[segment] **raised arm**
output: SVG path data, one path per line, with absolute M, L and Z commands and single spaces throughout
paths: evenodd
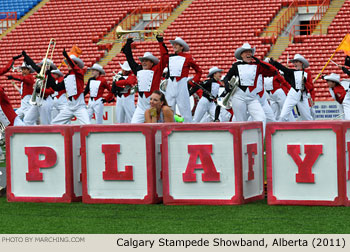
M 41 67 L 37 66 L 35 62 L 28 56 L 24 50 L 22 52 L 23 57 L 24 55 L 24 60 L 26 64 L 31 66 L 37 73 L 40 73 L 41 69 Z
M 132 38 L 128 38 L 127 42 L 122 49 L 122 51 L 125 55 L 130 67 L 135 75 L 137 75 L 137 71 L 142 70 L 142 66 L 136 63 L 133 57 L 132 51 L 131 48 L 131 44 L 133 43 L 133 39 Z

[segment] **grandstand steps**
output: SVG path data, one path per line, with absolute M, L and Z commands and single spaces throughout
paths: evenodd
M 326 13 L 322 18 L 320 22 L 313 33 L 313 35 L 319 35 L 321 30 L 320 27 L 322 27 L 322 34 L 327 34 L 328 28 L 335 17 L 343 5 L 345 1 L 346 0 L 334 0 L 332 1 L 331 1 L 330 5 Z
M 265 30 L 260 36 L 263 37 L 268 37 L 273 35 L 271 34 L 275 31 L 276 31 L 277 24 L 282 15 L 284 15 L 284 13 L 288 11 L 288 9 L 287 7 L 283 7 L 279 12 L 274 18 L 267 28 Z
M 289 40 L 289 36 L 279 36 L 276 41 L 276 42 L 273 46 L 271 51 L 268 53 L 267 57 L 271 58 L 272 56 L 274 59 L 278 59 L 282 54 L 288 46 L 290 42 Z
M 50 1 L 51 0 L 43 0 L 39 3 L 28 12 L 20 19 L 13 25 L 8 29 L 1 34 L 0 36 L 0 40 L 9 33 L 13 30 L 28 18 L 38 10 L 43 7 L 46 3 Z
M 179 16 L 180 16 L 183 11 L 195 0 L 183 0 L 179 5 L 172 13 L 168 18 L 167 20 L 162 23 L 158 29 L 158 30 L 163 31 Z

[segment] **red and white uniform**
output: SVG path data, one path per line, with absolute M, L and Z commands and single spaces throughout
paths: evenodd
M 111 92 L 111 88 L 103 76 L 99 76 L 96 78 L 90 78 L 84 92 L 85 96 L 89 91 L 90 93 L 90 97 L 87 110 L 89 115 L 89 117 L 90 121 L 92 117 L 95 112 L 96 123 L 98 124 L 102 124 L 103 122 L 103 112 L 104 106 L 102 101 L 103 95 L 105 89 L 109 91 L 109 96 L 112 96 Z M 113 98 L 111 98 L 106 98 L 106 100 L 109 100 Z
M 67 104 L 68 99 L 67 101 L 66 90 L 64 89 L 60 91 L 53 91 L 55 92 L 51 95 L 53 98 L 52 107 L 52 111 L 51 115 L 53 120 L 59 113 Z M 64 81 L 64 77 L 62 76 L 57 79 L 56 82 L 57 83 Z
M 71 59 L 67 59 L 69 66 L 70 64 L 71 69 L 68 74 L 64 79 L 64 81 L 57 84 L 50 85 L 55 91 L 59 91 L 65 88 L 68 98 L 67 105 L 63 108 L 57 116 L 52 120 L 52 124 L 69 124 L 71 119 L 75 116 L 81 124 L 90 124 L 90 121 L 86 106 L 84 99 L 84 75 L 85 71 L 77 66 Z
M 350 95 L 348 91 L 344 89 L 344 88 L 342 85 L 338 84 L 333 88 L 329 88 L 329 91 L 332 97 L 340 104 L 344 114 L 344 119 L 346 120 L 350 120 Z
M 13 75 L 14 80 L 20 81 L 21 83 L 20 93 L 21 95 L 21 104 L 20 108 L 16 110 L 17 115 L 21 118 L 25 118 L 24 117 L 27 111 L 31 108 L 31 104 L 29 102 L 31 98 L 31 96 L 33 92 L 33 87 L 35 83 L 35 80 L 32 74 L 29 74 L 25 76 L 19 75 Z
M 225 84 L 227 87 L 229 79 L 230 81 L 233 76 L 239 76 L 239 84 L 235 92 L 231 97 L 232 108 L 234 112 L 235 120 L 238 121 L 248 121 L 248 112 L 251 116 L 253 121 L 262 121 L 265 129 L 266 121 L 266 117 L 263 109 L 257 97 L 257 93 L 261 91 L 261 86 L 257 85 L 262 85 L 262 81 L 258 81 L 259 76 L 264 77 L 271 77 L 275 75 L 277 71 L 276 68 L 264 62 L 258 63 L 248 63 L 241 61 L 239 61 L 234 63 L 224 79 Z
M 187 83 L 189 74 L 190 68 L 194 69 L 196 74 L 193 78 L 193 82 L 199 83 L 200 79 L 201 79 L 202 71 L 198 64 L 194 60 L 191 54 L 182 52 L 172 55 L 167 54 L 168 70 L 169 77 L 166 91 L 165 95 L 169 106 L 174 110 L 177 104 L 181 115 L 184 119 L 184 122 L 192 122 L 192 118 L 191 107 L 189 96 Z
M 3 88 L 0 85 L 0 121 L 5 127 L 10 126 L 24 126 L 24 123 L 23 123 L 15 112 L 9 100 L 9 99 L 5 93 Z
M 119 123 L 130 123 L 132 118 L 135 111 L 135 98 L 134 94 L 130 94 L 131 90 L 132 89 L 128 89 L 124 94 L 123 91 L 118 93 L 117 97 L 116 108 L 116 122 Z M 135 75 L 131 72 L 130 72 L 128 76 L 123 76 L 124 80 L 120 80 L 115 83 L 115 85 L 121 88 L 124 88 L 128 86 L 134 87 L 137 83 L 137 79 Z
M 154 90 L 159 90 L 160 83 L 162 76 L 163 71 L 166 66 L 167 62 L 166 56 L 167 52 L 164 42 L 159 42 L 161 58 L 159 63 L 154 65 L 151 70 L 143 70 L 141 65 L 136 63 L 133 58 L 130 44 L 126 44 L 123 51 L 125 54 L 128 62 L 134 74 L 136 74 L 138 81 L 138 90 L 139 94 L 138 99 L 137 106 L 132 118 L 131 123 L 144 123 L 145 119 L 144 116 L 145 112 L 150 106 L 150 97 Z
M 274 113 L 276 119 L 278 120 L 279 116 L 288 93 L 291 87 L 291 85 L 279 74 L 278 74 L 273 77 L 265 77 L 264 80 L 264 87 L 268 95 L 268 100 L 270 101 L 270 105 Z M 295 119 L 291 111 L 290 113 L 290 117 L 289 121 L 295 121 Z

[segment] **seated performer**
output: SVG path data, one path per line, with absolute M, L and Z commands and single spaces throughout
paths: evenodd
M 194 114 L 193 122 L 200 122 L 205 114 L 206 113 L 207 113 L 211 116 L 212 120 L 212 122 L 215 118 L 215 112 L 216 108 L 215 99 L 217 98 L 220 86 L 221 72 L 224 70 L 217 68 L 219 67 L 212 67 L 209 71 L 208 77 L 209 79 L 202 84 L 202 86 L 207 92 L 203 91 L 203 94 L 201 99 L 200 99 Z M 199 87 L 195 87 L 193 88 L 199 89 Z
M 174 122 L 174 116 L 173 112 L 169 106 L 168 105 L 164 95 L 161 91 L 157 90 L 155 90 L 150 97 L 150 109 L 145 110 L 145 123 L 153 123 Z
M 106 79 L 101 75 L 105 75 L 105 72 L 100 64 L 95 63 L 91 68 L 87 68 L 92 71 L 92 77 L 89 79 L 84 91 L 84 97 L 90 92 L 90 97 L 87 110 L 88 110 L 89 117 L 90 121 L 95 112 L 96 124 L 103 124 L 103 113 L 104 107 L 103 103 L 107 100 L 113 99 L 113 94 L 110 93 L 111 89 L 110 85 L 108 85 Z M 105 100 L 103 98 L 103 94 L 105 89 L 109 91 L 109 93 Z
M 69 56 L 64 48 L 63 55 L 67 63 L 69 71 L 63 81 L 56 84 L 54 79 L 51 74 L 47 74 L 48 78 L 47 85 L 56 91 L 60 91 L 65 89 L 68 97 L 68 101 L 67 104 L 61 112 L 52 120 L 52 124 L 68 124 L 74 116 L 78 119 L 81 124 L 90 124 L 89 116 L 87 111 L 86 106 L 84 99 L 84 75 L 85 71 L 83 70 L 84 66 L 84 62 L 73 54 Z
M 163 71 L 166 65 L 166 59 L 165 55 L 168 53 L 162 38 L 164 37 L 158 36 L 157 37 L 159 44 L 161 56 L 160 62 L 157 57 L 153 56 L 150 52 L 146 52 L 143 57 L 140 57 L 141 65 L 136 63 L 133 57 L 131 49 L 131 45 L 133 42 L 132 38 L 129 38 L 126 43 L 122 50 L 126 57 L 130 67 L 135 75 L 137 76 L 138 82 L 138 89 L 139 95 L 136 109 L 132 118 L 131 123 L 143 123 L 145 119 L 144 120 L 144 115 L 145 111 L 149 108 L 150 104 L 150 97 L 154 90 L 159 90 L 160 83 Z
M 345 90 L 343 86 L 341 84 L 340 77 L 338 74 L 332 73 L 331 74 L 323 77 L 324 80 L 326 80 L 329 88 L 329 91 L 332 97 L 340 104 L 344 114 L 344 119 L 346 120 L 350 120 L 350 95 L 347 90 Z
M 248 43 L 244 43 L 243 46 L 238 48 L 235 52 L 235 56 L 239 61 L 235 62 L 225 77 L 224 80 L 226 92 L 230 92 L 231 88 L 229 82 L 233 76 L 239 77 L 238 87 L 235 90 L 231 97 L 231 102 L 236 121 L 248 121 L 248 111 L 254 121 L 262 121 L 265 129 L 266 121 L 266 117 L 260 103 L 257 98 L 257 92 L 261 91 L 257 87 L 257 82 L 259 75 L 266 77 L 273 76 L 277 74 L 276 68 L 254 57 L 255 49 Z
M 296 104 L 301 116 L 302 120 L 313 120 L 311 113 L 307 93 L 309 93 L 314 101 L 314 93 L 311 74 L 311 71 L 307 69 L 309 65 L 308 61 L 300 54 L 295 54 L 294 59 L 290 60 L 294 65 L 295 69 L 291 69 L 284 66 L 280 63 L 272 59 L 271 57 L 270 62 L 271 64 L 284 73 L 284 78 L 291 86 L 281 112 L 279 121 L 290 121 L 290 114 Z
M 133 87 L 137 86 L 137 79 L 133 72 L 132 73 L 130 66 L 126 60 L 123 64 L 119 64 L 122 70 L 120 74 L 118 73 L 113 79 L 112 89 L 112 93 L 116 96 L 117 100 L 115 110 L 116 108 L 116 123 L 130 123 L 132 118 L 135 111 L 135 97 L 133 93 L 131 93 Z

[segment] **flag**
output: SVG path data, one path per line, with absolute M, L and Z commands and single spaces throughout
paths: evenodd
M 338 47 L 336 51 L 344 51 L 345 54 L 349 56 L 350 56 L 350 34 L 347 34 L 344 38 L 343 40 Z

